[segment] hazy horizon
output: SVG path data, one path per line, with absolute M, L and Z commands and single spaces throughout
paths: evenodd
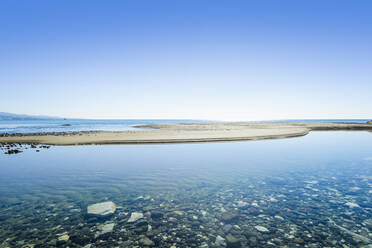
M 71 119 L 93 120 L 191 120 L 212 121 L 229 121 L 229 120 L 217 119 L 193 119 L 181 118 L 177 119 L 165 118 L 85 118 L 73 117 L 73 118 L 62 116 L 53 116 L 34 114 L 8 113 L 10 112 L 0 112 L 0 116 L 1 118 L 1 114 L 7 114 L 23 116 L 36 117 L 46 118 Z M 269 121 L 298 120 L 369 120 L 372 118 L 320 118 L 322 119 L 316 118 L 312 118 L 296 119 L 290 118 L 292 119 L 276 119 L 244 120 L 231 120 L 232 121 Z
M 190 1 L 65 1 L 61 2 L 41 1 L 2 1 L 1 6 L 0 25 L 2 29 L 0 40 L 0 80 L 3 91 L 0 98 L 1 111 L 23 114 L 58 116 L 69 118 L 110 119 L 188 119 L 211 120 L 272 120 L 295 119 L 368 119 L 372 117 L 372 63 L 370 56 L 372 49 L 372 3 L 368 1 L 263 1 Z

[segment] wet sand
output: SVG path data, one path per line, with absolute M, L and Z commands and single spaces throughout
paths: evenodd
M 372 124 L 342 123 L 321 123 L 299 122 L 211 122 L 209 123 L 186 123 L 174 124 L 152 125 L 136 126 L 139 130 L 131 131 L 109 132 L 99 132 L 55 133 L 23 134 L 9 135 L 2 135 L 0 138 L 0 143 L 10 143 L 31 144 L 33 143 L 51 145 L 73 145 L 116 144 L 146 144 L 177 143 L 231 141 L 256 140 L 286 138 L 303 136 L 307 134 L 311 131 L 359 130 L 372 131 Z

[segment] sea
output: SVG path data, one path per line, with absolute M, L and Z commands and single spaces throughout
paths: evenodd
M 121 131 L 134 130 L 136 125 L 166 124 L 179 123 L 202 122 L 198 120 L 184 120 L 180 119 L 176 120 L 156 119 L 126 119 L 122 120 L 88 119 L 43 119 L 41 120 L 0 120 L 0 133 L 7 133 L 11 134 L 20 133 L 41 133 L 64 132 L 75 132 L 98 131 Z
M 125 119 L 117 120 L 109 119 L 111 120 L 99 119 L 43 119 L 39 120 L 0 120 L 0 133 L 7 133 L 11 134 L 22 133 L 34 133 L 57 132 L 70 132 L 93 131 L 119 131 L 134 130 L 136 125 L 164 124 L 179 123 L 202 122 L 209 122 L 207 121 L 184 119 L 186 120 L 178 119 Z M 303 120 L 280 120 L 278 121 L 301 122 L 331 122 L 362 123 L 369 121 L 370 120 L 365 119 L 305 119 Z
M 86 248 L 105 247 L 312 247 L 372 247 L 372 133 L 365 131 L 317 131 L 302 137 L 283 139 L 237 142 L 147 145 L 116 145 L 52 146 L 48 149 L 27 146 L 22 153 L 9 155 L 0 151 L 0 247 L 82 247 Z M 120 126 L 123 130 L 137 124 L 163 123 L 157 120 L 137 121 L 69 121 L 70 127 L 60 127 L 63 121 L 33 124 L 29 122 L 8 123 L 8 129 L 14 132 L 62 130 L 115 130 Z M 89 213 L 88 208 L 100 203 L 110 207 L 100 214 Z

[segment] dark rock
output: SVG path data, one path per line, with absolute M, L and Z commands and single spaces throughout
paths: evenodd
M 230 234 L 229 234 L 226 236 L 227 246 L 228 247 L 236 248 L 241 247 L 241 241 L 237 238 L 234 236 Z
M 88 236 L 84 235 L 81 235 L 75 234 L 71 236 L 70 235 L 70 240 L 75 244 L 82 246 L 85 244 L 89 243 L 90 242 L 90 238 Z
M 10 149 L 6 152 L 4 153 L 7 154 L 17 154 L 23 152 L 21 150 L 15 149 Z
M 224 212 L 226 213 L 221 214 L 221 220 L 225 223 L 230 223 L 235 222 L 238 218 L 239 216 L 237 214 L 228 212 Z
M 163 218 L 164 214 L 162 212 L 154 211 L 152 212 L 151 213 L 151 218 L 155 220 L 159 220 L 159 219 Z
M 146 226 L 147 228 L 148 224 L 146 221 L 140 221 L 136 223 L 135 226 L 138 227 Z

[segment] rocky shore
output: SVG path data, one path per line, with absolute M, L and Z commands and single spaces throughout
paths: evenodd
M 35 149 L 36 152 L 40 152 L 41 149 L 48 149 L 52 146 L 48 145 L 43 145 L 35 143 L 28 144 L 16 143 L 0 143 L 0 151 L 3 151 L 5 155 L 6 154 L 10 155 L 13 154 L 17 154 L 21 153 L 25 150 L 31 149 Z

